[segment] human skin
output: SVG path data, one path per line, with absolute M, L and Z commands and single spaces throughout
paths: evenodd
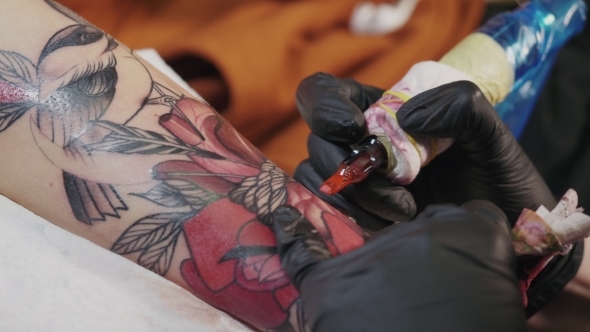
M 0 5 L 0 126 L 0 193 L 57 225 L 125 257 L 189 290 L 207 302 L 262 330 L 299 331 L 305 328 L 297 292 L 281 269 L 270 224 L 270 213 L 282 204 L 290 204 L 304 214 L 324 237 L 333 255 L 344 253 L 362 245 L 364 234 L 351 220 L 310 193 L 287 176 L 244 139 L 206 103 L 193 97 L 112 38 L 66 9 L 49 0 L 4 0 Z
M 590 320 L 588 314 L 588 308 L 590 308 L 590 239 L 585 239 L 584 255 L 582 263 L 575 277 L 568 283 L 560 294 L 546 306 L 528 320 L 529 331 L 534 332 L 547 332 L 562 331 L 577 332 L 588 331 L 590 328 Z

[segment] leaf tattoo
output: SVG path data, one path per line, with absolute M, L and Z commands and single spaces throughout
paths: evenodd
M 36 94 L 37 87 L 36 68 L 30 60 L 23 56 L 17 53 L 4 51 L 0 51 L 0 132 L 5 130 L 32 108 L 34 102 L 29 99 Z
M 287 195 L 286 184 L 289 178 L 271 162 L 267 161 L 261 167 L 261 172 L 259 175 L 246 178 L 239 187 L 232 190 L 229 194 L 229 198 L 234 202 L 243 205 L 250 211 L 256 213 L 259 220 L 266 225 L 270 225 L 270 215 L 274 210 L 287 201 Z
M 175 208 L 186 206 L 189 205 L 187 201 L 181 193 L 177 190 L 170 186 L 165 183 L 160 183 L 145 193 L 133 193 L 130 195 L 141 197 L 159 205 L 166 207 Z
M 145 193 L 133 194 L 133 195 L 144 198 L 162 206 L 176 208 L 185 206 L 189 206 L 196 212 L 201 210 L 211 203 L 218 200 L 224 196 L 212 192 L 197 185 L 190 181 L 173 179 L 171 180 L 165 180 L 164 182 L 157 185 Z
M 88 150 L 106 151 L 125 154 L 140 154 L 147 155 L 154 154 L 161 155 L 178 154 L 182 155 L 193 154 L 205 158 L 221 160 L 226 158 L 216 153 L 198 148 L 187 144 L 173 137 L 146 130 L 114 123 L 107 121 L 96 121 L 93 123 L 112 132 L 103 141 L 86 145 Z
M 165 274 L 170 266 L 171 259 L 178 237 L 182 231 L 182 223 L 193 215 L 192 213 L 161 213 L 148 216 L 137 221 L 122 234 L 112 246 L 111 251 L 123 255 L 141 251 L 140 256 L 138 260 L 139 264 L 161 275 Z
M 31 107 L 31 105 L 27 103 L 15 103 L 1 104 L 0 102 L 0 132 L 4 131 L 25 114 Z
M 148 216 L 141 219 L 136 222 L 123 233 L 112 246 L 111 250 L 119 254 L 128 254 L 143 250 L 163 240 L 167 237 L 175 233 L 180 227 L 182 222 L 186 217 L 186 213 L 161 213 Z
M 141 254 L 138 259 L 138 264 L 162 276 L 166 274 L 170 266 L 176 243 L 181 232 L 179 232 L 174 235 L 168 237 L 145 250 Z
M 15 52 L 0 51 L 0 79 L 8 82 L 18 87 L 28 90 L 33 90 L 37 86 L 36 67 L 29 59 Z
M 222 198 L 222 196 L 218 194 L 212 192 L 197 185 L 192 182 L 184 180 L 173 180 L 166 180 L 165 183 L 179 192 L 184 198 L 188 204 L 193 210 L 197 211 L 201 210 L 211 203 L 218 200 Z

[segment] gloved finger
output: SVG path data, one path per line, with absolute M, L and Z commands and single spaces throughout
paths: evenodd
M 301 213 L 291 206 L 283 205 L 276 209 L 272 214 L 272 226 L 276 237 L 278 254 L 283 268 L 285 272 L 298 289 L 302 281 L 315 265 L 324 260 L 331 258 L 330 251 L 319 233 L 313 226 Z
M 555 200 L 550 190 L 507 127 L 501 120 L 493 107 L 475 84 L 465 81 L 460 81 L 441 86 L 417 95 L 401 107 L 397 114 L 398 121 L 402 129 L 412 136 L 421 137 L 455 137 L 455 145 L 459 150 L 459 159 L 454 162 L 458 165 L 462 163 L 469 174 L 464 174 L 460 177 L 469 186 L 468 191 L 471 198 L 482 198 L 493 202 L 502 208 L 513 223 L 524 207 L 535 210 L 541 205 L 551 207 L 555 206 Z
M 367 211 L 389 221 L 396 222 L 403 222 L 412 220 L 416 214 L 417 208 L 413 195 L 404 187 L 393 184 L 382 175 L 373 173 L 361 183 L 353 185 L 344 192 L 345 197 L 348 197 Z
M 374 173 L 362 182 L 348 187 L 341 191 L 341 195 L 346 199 L 360 206 L 370 213 L 380 217 L 380 218 L 394 222 L 401 221 L 408 221 L 413 218 L 416 212 L 416 204 L 413 197 L 410 192 L 403 187 L 395 185 L 383 176 L 379 174 Z M 308 144 L 309 160 L 314 170 L 318 173 L 321 178 L 326 179 L 332 175 L 338 167 L 339 163 L 347 157 L 350 152 L 315 135 L 311 134 L 308 139 Z
M 491 202 L 484 200 L 471 200 L 461 205 L 461 209 L 462 208 L 485 219 L 493 222 L 498 225 L 508 237 L 510 233 L 511 226 L 505 213 L 496 205 Z
M 402 232 L 395 234 L 403 236 L 403 232 L 417 232 L 421 227 L 430 231 L 431 241 L 437 241 L 439 247 L 454 255 L 458 254 L 481 265 L 497 266 L 491 270 L 503 271 L 502 276 L 512 278 L 515 272 L 515 264 L 516 260 L 509 231 L 508 219 L 501 209 L 489 201 L 481 200 L 472 200 L 458 207 L 452 204 L 438 204 L 428 206 L 412 223 L 406 224 Z M 490 255 L 503 258 L 499 260 L 481 259 Z
M 326 195 L 320 192 L 319 189 L 324 180 L 313 168 L 308 160 L 306 160 L 299 164 L 294 173 L 294 179 L 303 185 L 309 190 L 331 205 L 348 215 L 353 217 L 359 226 L 366 230 L 371 232 L 378 231 L 392 224 L 391 222 L 369 213 L 355 204 L 352 203 L 347 200 L 340 194 L 332 195 Z
M 501 122 L 492 106 L 487 100 L 481 91 L 474 83 L 467 81 L 457 81 L 420 93 L 409 100 L 397 111 L 397 118 L 400 126 L 404 131 L 413 136 L 420 137 L 453 138 L 465 140 L 476 139 L 480 137 L 488 138 L 487 129 L 496 122 Z
M 361 84 L 351 79 L 341 79 L 325 73 L 317 73 L 305 79 L 300 83 L 296 95 L 296 104 L 301 115 L 313 132 L 319 136 L 334 142 L 343 143 L 356 143 L 364 137 L 366 132 L 366 124 L 363 112 L 383 95 L 383 90 Z

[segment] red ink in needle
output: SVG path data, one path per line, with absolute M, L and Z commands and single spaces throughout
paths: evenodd
M 371 172 L 384 166 L 386 162 L 387 153 L 385 148 L 378 140 L 375 136 L 370 136 L 359 143 L 357 148 L 353 150 L 352 154 L 342 162 L 334 174 L 322 184 L 319 191 L 327 195 L 334 195 L 346 187 L 351 184 L 357 183 L 365 179 Z

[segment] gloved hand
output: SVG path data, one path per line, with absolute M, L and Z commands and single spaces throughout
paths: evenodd
M 362 85 L 350 79 L 341 79 L 322 73 L 304 79 L 297 92 L 297 107 L 313 132 L 308 141 L 309 159 L 298 166 L 294 177 L 324 200 L 357 218 L 359 224 L 370 230 L 377 230 L 394 221 L 407 221 L 430 204 L 449 203 L 459 205 L 473 199 L 482 199 L 494 202 L 507 216 L 512 225 L 524 207 L 534 210 L 542 204 L 550 210 L 555 206 L 556 201 L 542 178 L 476 85 L 469 82 L 455 82 L 419 94 L 405 103 L 397 113 L 397 118 L 402 129 L 414 137 L 454 138 L 455 144 L 422 169 L 413 183 L 404 187 L 393 184 L 381 174 L 373 173 L 363 182 L 347 187 L 339 195 L 327 196 L 319 193 L 318 189 L 323 181 L 333 174 L 339 163 L 350 154 L 349 144 L 357 142 L 367 134 L 363 111 L 380 98 L 382 90 Z M 582 258 L 583 246 L 583 242 L 577 244 L 569 255 L 556 257 L 535 280 L 528 291 L 529 303 L 526 314 L 532 315 L 555 296 L 576 273 Z M 519 260 L 520 270 L 528 269 L 538 260 Z
M 312 225 L 296 209 L 286 206 L 279 207 L 273 214 L 273 226 L 277 241 L 278 253 L 284 269 L 300 292 L 304 311 L 312 331 L 373 331 L 458 331 L 525 331 L 525 319 L 515 273 L 515 258 L 508 231 L 508 222 L 500 209 L 487 201 L 471 201 L 460 208 L 453 206 L 433 206 L 426 209 L 415 221 L 392 226 L 355 251 L 333 258 L 324 242 Z
M 463 81 L 449 84 L 421 93 L 405 103 L 397 113 L 398 122 L 403 130 L 415 137 L 442 138 L 454 138 L 455 144 L 422 169 L 414 182 L 404 188 L 394 185 L 386 178 L 377 174 L 367 181 L 353 186 L 343 193 L 344 197 L 384 219 L 392 221 L 407 221 L 427 205 L 441 203 L 461 204 L 472 199 L 486 199 L 499 206 L 506 214 L 511 222 L 515 222 L 524 207 L 534 210 L 543 204 L 551 210 L 557 203 L 546 184 L 505 125 L 501 121 L 492 105 L 488 102 L 477 86 L 471 82 Z M 308 145 L 310 160 L 296 171 L 294 178 L 315 189 L 337 169 L 339 163 L 349 155 L 350 149 L 343 145 L 357 142 L 367 134 L 362 111 L 376 101 L 381 95 L 379 89 L 363 86 L 351 80 L 338 79 L 326 74 L 316 74 L 302 81 L 297 93 L 297 103 L 299 111 L 314 133 L 309 139 Z

